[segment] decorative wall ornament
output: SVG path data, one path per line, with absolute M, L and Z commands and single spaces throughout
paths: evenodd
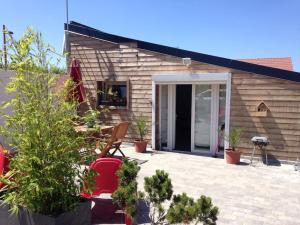
M 257 105 L 256 109 L 255 116 L 262 117 L 266 117 L 268 113 L 270 110 L 268 106 L 266 105 L 264 101 L 262 101 Z

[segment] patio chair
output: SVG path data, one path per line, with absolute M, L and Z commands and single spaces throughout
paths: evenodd
M 91 199 L 90 198 L 98 196 L 104 193 L 112 194 L 118 187 L 118 178 L 116 174 L 117 170 L 121 167 L 122 163 L 120 159 L 108 157 L 104 157 L 106 158 L 102 158 L 98 159 L 92 163 L 90 169 L 96 170 L 95 171 L 99 174 L 94 178 L 95 184 L 92 194 L 90 194 L 86 192 L 82 192 L 81 195 L 85 198 Z
M 4 148 L 0 142 L 0 176 L 4 174 L 5 168 L 5 157 Z M 0 188 L 2 188 L 4 186 L 3 183 L 0 182 Z
M 129 125 L 129 122 L 122 122 L 115 126 L 111 135 L 107 140 L 106 144 L 99 155 L 99 158 L 105 157 L 108 155 L 113 156 L 118 150 L 122 155 L 124 158 L 125 156 L 125 155 L 120 148 L 121 145 L 123 140 L 127 133 Z M 112 154 L 111 152 L 110 154 L 110 150 L 113 150 Z

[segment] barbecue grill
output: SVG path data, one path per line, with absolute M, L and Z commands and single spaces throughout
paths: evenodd
M 268 165 L 268 159 L 266 147 L 269 143 L 269 141 L 267 137 L 255 136 L 254 135 L 251 140 L 253 144 L 253 149 L 250 162 L 250 165 L 252 165 L 252 163 L 253 157 L 257 148 L 261 150 L 265 155 L 266 164 Z

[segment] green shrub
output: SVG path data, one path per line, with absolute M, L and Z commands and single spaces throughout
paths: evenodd
M 137 213 L 137 204 L 138 198 L 137 183 L 136 178 L 140 168 L 135 161 L 130 161 L 126 158 L 125 158 L 121 167 L 118 171 L 117 174 L 119 178 L 119 184 L 118 188 L 112 195 L 113 202 L 118 204 L 121 208 L 125 209 L 127 215 L 134 219 Z
M 193 222 L 197 224 L 200 222 L 205 225 L 214 225 L 217 219 L 218 212 L 218 208 L 212 205 L 211 198 L 207 197 L 203 195 L 198 199 L 196 201 L 185 193 L 173 196 L 172 199 L 173 190 L 171 180 L 166 172 L 162 170 L 157 170 L 154 176 L 144 178 L 145 182 L 144 187 L 145 193 L 141 193 L 140 196 L 144 199 L 146 203 L 149 208 L 149 216 L 152 225 L 165 224 L 189 224 Z M 169 205 L 166 211 L 167 201 L 173 199 Z
M 156 170 L 156 174 L 150 177 L 145 177 L 144 187 L 145 193 L 141 194 L 141 196 L 145 201 L 149 208 L 150 208 L 149 217 L 153 225 L 154 224 L 158 224 L 162 223 L 165 219 L 166 213 L 166 211 L 163 204 L 168 200 L 170 200 L 172 196 L 173 192 L 173 187 L 170 179 L 168 173 L 167 173 L 162 170 Z
M 3 201 L 10 205 L 13 212 L 17 211 L 19 206 L 25 207 L 34 212 L 54 216 L 72 209 L 81 201 L 79 197 L 83 181 L 86 177 L 79 167 L 82 160 L 79 150 L 84 143 L 85 137 L 79 135 L 75 132 L 73 121 L 76 116 L 77 102 L 71 101 L 66 101 L 69 90 L 56 91 L 55 86 L 57 77 L 49 72 L 50 62 L 48 48 L 41 40 L 41 36 L 29 28 L 20 40 L 12 42 L 10 46 L 10 66 L 17 74 L 7 86 L 7 91 L 15 96 L 11 101 L 5 103 L 4 107 L 12 107 L 13 115 L 5 115 L 6 124 L 1 129 L 1 134 L 7 137 L 11 142 L 12 147 L 17 149 L 18 153 L 11 161 L 11 173 L 12 179 L 0 178 L 7 184 L 6 191 L 1 193 Z

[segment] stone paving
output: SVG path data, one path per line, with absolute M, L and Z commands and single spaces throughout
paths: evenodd
M 247 162 L 240 165 L 229 165 L 225 163 L 224 159 L 214 158 L 196 155 L 171 152 L 165 152 L 159 151 L 143 153 L 135 153 L 133 148 L 123 148 L 125 154 L 129 157 L 140 160 L 146 160 L 141 165 L 141 169 L 138 180 L 139 184 L 139 188 L 143 188 L 143 178 L 154 174 L 156 169 L 161 169 L 167 171 L 171 177 L 175 193 L 187 192 L 187 194 L 196 198 L 203 194 L 211 197 L 215 205 L 219 207 L 220 213 L 218 218 L 217 224 L 222 225 L 264 225 L 268 224 L 273 225 L 300 225 L 300 172 L 295 171 L 293 165 L 269 166 L 264 165 L 260 162 L 254 162 L 253 166 L 249 166 Z

